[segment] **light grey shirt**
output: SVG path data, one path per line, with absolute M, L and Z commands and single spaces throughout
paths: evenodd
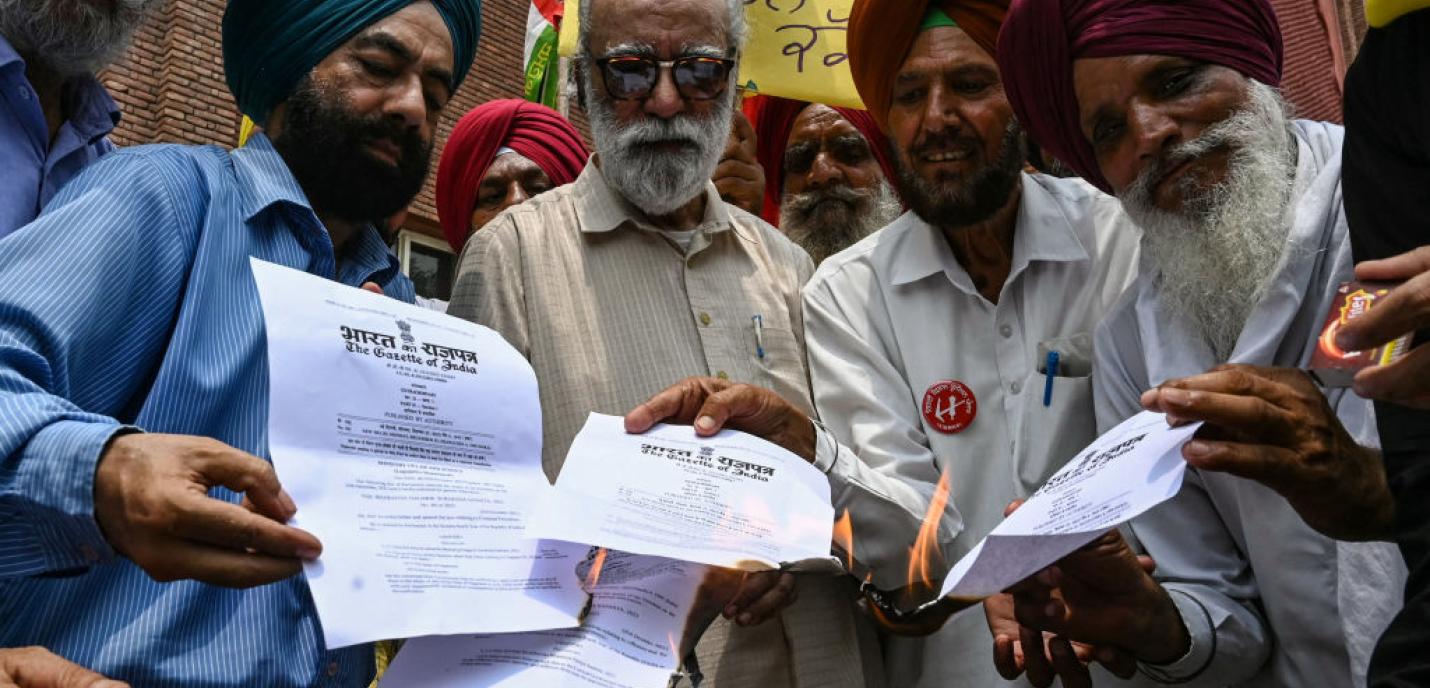
M 1130 529 L 1157 563 L 1156 577 L 1170 590 L 1192 637 L 1192 652 L 1171 666 L 1143 668 L 1159 678 L 1195 686 L 1363 686 L 1369 651 L 1400 603 L 1405 570 L 1397 550 L 1387 543 L 1337 543 L 1309 529 L 1282 497 L 1261 484 L 1224 474 L 1189 470 L 1180 494 L 1133 521 Z M 1353 268 L 1340 191 L 1341 127 L 1298 120 L 1294 126 L 1299 149 L 1288 248 L 1265 296 L 1256 304 L 1229 362 L 1304 368 L 1337 285 L 1351 278 Z M 1096 333 L 1098 427 L 1107 429 L 1140 410 L 1139 394 L 1167 379 L 1198 374 L 1219 363 L 1205 342 L 1158 302 L 1157 272 L 1145 264 L 1140 279 Z M 1377 446 L 1373 406 L 1346 390 L 1328 390 L 1328 402 L 1347 429 L 1362 445 Z
M 538 378 L 544 425 L 543 467 L 554 481 L 571 443 L 591 411 L 621 415 L 687 376 L 712 376 L 768 387 L 810 414 L 799 291 L 814 269 L 809 256 L 767 223 L 721 201 L 713 184 L 706 184 L 706 213 L 685 243 L 654 228 L 642 213 L 610 187 L 595 164 L 589 164 L 576 181 L 506 210 L 472 237 L 462 255 L 449 313 L 494 328 L 529 359 Z M 771 621 L 746 629 L 718 619 L 696 647 L 710 687 L 865 686 L 865 671 L 878 676 L 878 657 L 853 606 L 853 578 L 810 574 L 799 576 L 797 601 Z M 752 317 L 763 317 L 761 357 Z
M 815 402 L 823 423 L 844 448 L 822 441 L 817 463 L 829 474 L 837 510 L 850 511 L 860 576 L 872 570 L 876 584 L 888 590 L 906 585 L 908 554 L 941 473 L 951 477 L 951 497 L 936 535 L 945 558 L 934 567 L 939 577 L 998 524 L 1009 501 L 1025 497 L 1096 436 L 1092 404 L 1091 333 L 1135 276 L 1140 235 L 1115 200 L 1079 180 L 1024 174 L 1015 231 L 1011 270 L 996 305 L 981 295 L 939 231 L 912 213 L 823 263 L 804 291 L 806 329 Z M 981 611 L 971 610 L 953 618 L 939 633 L 924 639 L 890 638 L 884 643 L 889 684 L 897 686 L 987 686 L 1004 684 L 992 662 L 992 639 Z M 926 418 L 923 402 L 928 388 L 946 379 L 965 383 L 976 396 L 977 414 L 962 433 L 942 432 Z M 1047 377 L 1038 371 L 1048 347 L 1061 351 L 1064 375 L 1054 379 L 1048 406 L 1043 404 Z

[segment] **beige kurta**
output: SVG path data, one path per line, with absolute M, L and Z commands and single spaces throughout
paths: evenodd
M 644 216 L 610 188 L 594 163 L 574 182 L 504 212 L 475 235 L 462 255 L 449 313 L 494 328 L 531 361 L 539 380 L 544 426 L 543 468 L 554 481 L 572 440 L 591 411 L 621 415 L 673 383 L 688 376 L 716 376 L 769 388 L 812 415 L 804 348 L 799 290 L 813 272 L 812 262 L 803 251 L 766 223 L 721 201 L 712 183 L 706 186 L 707 211 L 686 251 L 643 220 Z M 741 628 L 717 619 L 697 649 L 708 687 L 865 686 L 865 676 L 878 677 L 877 650 L 859 642 L 864 633 L 852 601 L 852 578 L 801 576 L 797 601 L 778 618 L 754 628 Z M 758 356 L 753 317 L 762 316 L 764 357 Z

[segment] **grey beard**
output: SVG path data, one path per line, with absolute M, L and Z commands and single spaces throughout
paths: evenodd
M 593 143 L 599 156 L 601 172 L 607 182 L 629 202 L 650 216 L 665 216 L 677 210 L 702 193 L 710 181 L 724 151 L 730 132 L 733 113 L 733 91 L 716 99 L 714 112 L 705 119 L 683 114 L 670 119 L 649 118 L 630 123 L 619 122 L 604 92 L 597 93 L 588 73 L 585 87 L 591 96 L 587 107 Z M 683 147 L 675 153 L 654 150 L 652 144 L 679 141 Z
M 94 6 L 83 0 L 0 0 L 0 34 L 29 59 L 38 60 L 50 69 L 66 77 L 94 73 L 111 63 L 125 50 L 133 33 L 154 0 L 114 0 L 115 6 L 112 10 Z
M 1207 129 L 1199 138 L 1176 147 L 1148 169 L 1120 196 L 1125 210 L 1143 229 L 1142 251 L 1161 275 L 1156 291 L 1160 302 L 1204 337 L 1219 361 L 1228 361 L 1253 309 L 1265 294 L 1285 251 L 1295 168 L 1293 153 L 1295 143 L 1284 102 L 1272 87 L 1251 81 L 1248 104 L 1227 119 Z M 1223 146 L 1231 149 L 1226 180 L 1206 192 L 1185 196 L 1181 212 L 1162 211 L 1152 202 L 1152 185 L 1159 172 Z
M 876 189 L 855 189 L 846 185 L 840 185 L 794 194 L 785 194 L 780 209 L 781 230 L 792 240 L 808 252 L 816 265 L 894 221 L 904 211 L 891 185 L 886 181 L 881 181 Z

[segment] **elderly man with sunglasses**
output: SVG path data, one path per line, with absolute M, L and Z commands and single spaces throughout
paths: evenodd
M 744 29 L 743 0 L 587 0 L 580 5 L 579 80 L 596 152 L 577 181 L 504 211 L 470 241 L 461 261 L 450 313 L 496 329 L 529 358 L 538 376 L 544 419 L 544 469 L 555 480 L 571 442 L 589 413 L 623 414 L 680 378 L 699 375 L 742 381 L 770 388 L 811 415 L 799 292 L 814 270 L 806 253 L 761 219 L 723 201 L 710 179 L 725 150 L 734 110 L 734 80 Z M 748 576 L 696 649 L 706 686 L 879 686 L 878 654 L 854 612 L 852 578 L 768 573 Z

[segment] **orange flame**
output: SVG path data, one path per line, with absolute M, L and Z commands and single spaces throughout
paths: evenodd
M 945 472 L 941 477 L 934 492 L 917 538 L 910 550 L 908 569 L 908 585 L 912 588 L 919 585 L 926 591 L 934 588 L 933 572 L 937 570 L 941 572 L 944 564 L 941 551 L 938 545 L 937 536 L 944 509 L 948 501 L 950 489 L 950 477 Z
M 847 508 L 834 524 L 832 537 L 834 544 L 843 549 L 846 556 L 846 569 L 852 572 L 855 560 L 854 555 L 854 543 L 852 527 L 852 520 Z
M 587 576 L 586 585 L 586 590 L 593 590 L 597 585 L 608 551 L 606 548 L 599 548 Z

